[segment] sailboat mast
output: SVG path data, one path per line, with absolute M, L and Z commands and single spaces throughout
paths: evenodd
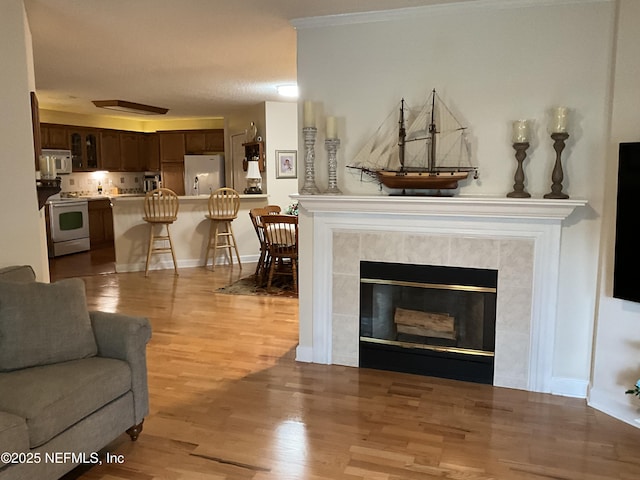
M 406 133 L 404 115 L 404 97 L 401 101 L 400 115 L 399 120 L 399 137 L 398 141 L 399 151 L 399 161 L 402 171 L 404 171 L 405 155 L 405 143 Z
M 435 123 L 435 102 L 436 92 L 433 88 L 432 95 L 431 118 L 431 122 L 429 126 L 429 130 L 430 146 L 428 153 L 428 168 L 429 172 L 435 172 L 436 148 L 436 135 L 437 131 Z

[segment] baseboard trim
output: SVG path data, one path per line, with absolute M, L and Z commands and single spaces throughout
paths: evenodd
M 614 399 L 611 394 L 595 388 L 590 388 L 586 403 L 591 407 L 619 420 L 640 429 L 640 408 L 629 403 L 630 401 L 627 395 L 621 390 L 619 395 L 616 395 Z
M 145 269 L 146 262 L 139 262 L 135 263 L 115 263 L 115 271 L 118 273 L 137 272 L 146 270 Z M 204 262 L 204 259 L 185 259 L 183 260 L 178 260 L 178 268 L 193 268 L 203 266 Z M 172 260 L 168 259 L 169 260 L 155 261 L 155 259 L 149 269 L 152 270 L 159 270 L 172 269 L 174 268 Z M 247 255 L 240 257 L 242 264 L 256 263 L 259 259 L 259 255 Z M 218 258 L 215 265 L 228 265 L 227 261 L 223 258 Z
M 587 398 L 588 382 L 584 380 L 580 380 L 572 378 L 558 377 L 553 377 L 551 381 L 551 393 L 556 395 L 579 398 Z
M 298 345 L 296 348 L 296 361 L 308 363 L 313 363 L 313 347 L 307 347 Z

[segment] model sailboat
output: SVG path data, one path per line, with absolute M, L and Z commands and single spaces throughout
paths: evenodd
M 466 128 L 461 125 L 441 100 L 434 89 L 429 99 L 419 111 L 415 112 L 408 108 L 404 100 L 401 101 L 399 119 L 397 125 L 391 116 L 382 124 L 375 134 L 358 153 L 349 167 L 374 177 L 383 185 L 391 189 L 414 190 L 434 189 L 439 190 L 457 189 L 459 181 L 467 178 L 471 171 L 477 179 L 477 167 L 471 165 L 470 149 L 466 137 Z

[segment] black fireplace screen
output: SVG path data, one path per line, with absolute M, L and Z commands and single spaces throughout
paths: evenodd
M 491 383 L 493 378 L 493 360 L 495 341 L 497 270 L 374 262 L 361 262 L 360 315 L 360 366 L 380 368 Z M 479 379 L 473 371 L 479 364 L 482 371 Z

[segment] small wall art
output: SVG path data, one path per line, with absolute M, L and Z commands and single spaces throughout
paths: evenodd
M 297 151 L 286 151 L 276 150 L 276 157 L 277 173 L 276 178 L 297 178 Z

